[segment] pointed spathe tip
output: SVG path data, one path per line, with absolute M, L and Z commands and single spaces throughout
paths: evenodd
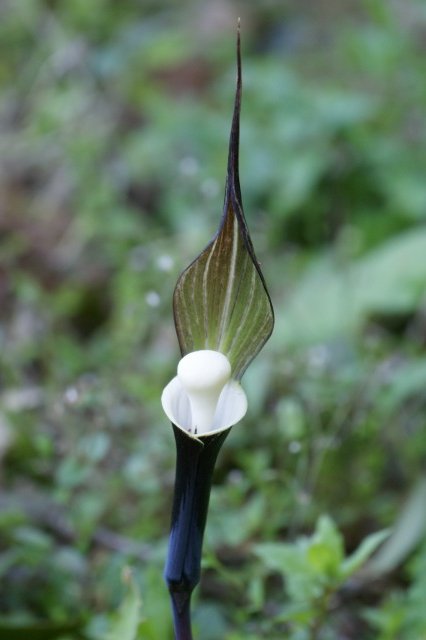
M 237 69 L 238 79 L 237 77 L 238 84 L 241 84 L 241 20 L 238 16 L 237 25 Z

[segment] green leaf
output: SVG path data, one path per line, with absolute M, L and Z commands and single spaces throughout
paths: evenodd
M 343 577 L 346 578 L 350 576 L 358 570 L 390 534 L 390 530 L 382 530 L 369 535 L 367 537 L 359 546 L 354 553 L 351 554 L 342 564 L 341 569 Z
M 413 550 L 425 537 L 426 531 L 426 477 L 422 476 L 412 490 L 392 530 L 392 534 L 372 561 L 368 563 L 364 573 L 373 578 L 384 574 L 395 569 Z
M 377 314 L 414 312 L 421 305 L 426 292 L 426 230 L 423 226 L 405 232 L 386 242 L 358 260 L 347 264 L 337 261 L 331 252 L 314 259 L 291 296 L 286 299 L 286 308 L 278 316 L 276 329 L 278 342 L 283 344 L 314 343 L 347 335 L 359 328 L 366 319 Z
M 310 537 L 302 536 L 293 543 L 268 543 L 255 546 L 255 553 L 263 562 L 267 569 L 278 572 L 285 576 L 288 595 L 293 602 L 311 602 L 320 597 L 328 586 L 335 587 L 340 576 L 340 567 L 344 556 L 343 539 L 334 522 L 327 516 L 321 516 L 318 520 L 314 534 Z
M 304 552 L 297 543 L 290 544 L 275 542 L 255 545 L 254 550 L 255 554 L 259 557 L 268 570 L 275 571 L 284 575 L 288 573 L 295 573 L 305 571 L 306 565 L 305 556 Z
M 286 589 L 290 599 L 295 603 L 308 603 L 316 598 L 320 597 L 323 588 L 317 572 L 313 571 L 307 558 L 307 547 L 310 539 L 302 538 L 293 543 L 289 544 L 283 543 L 268 543 L 256 545 L 254 549 L 255 554 L 259 557 L 267 570 L 277 572 L 284 576 L 286 581 Z
M 358 563 L 362 564 L 364 560 L 374 549 L 374 543 L 379 544 L 383 537 L 377 543 L 373 539 L 357 554 L 345 561 L 343 537 L 330 517 L 324 515 L 319 518 L 313 535 L 309 537 L 302 536 L 293 543 L 268 543 L 255 546 L 254 551 L 267 569 L 281 573 L 285 578 L 287 592 L 292 603 L 303 604 L 307 606 L 326 594 L 336 590 L 349 574 L 349 570 Z M 341 569 L 348 562 L 347 574 Z
M 307 556 L 310 566 L 316 571 L 328 576 L 337 574 L 344 555 L 343 539 L 334 522 L 327 516 L 321 516 L 318 521 L 315 532 L 310 541 L 307 551 Z
M 138 629 L 141 619 L 140 615 L 141 607 L 141 601 L 139 591 L 131 576 L 130 570 L 126 569 L 123 578 L 127 586 L 127 592 L 119 608 L 107 634 L 106 640 L 136 640 L 138 635 Z
M 176 328 L 182 355 L 196 350 L 211 349 L 225 353 L 231 364 L 234 378 L 238 380 L 270 336 L 274 325 L 273 309 L 260 267 L 254 252 L 243 211 L 239 179 L 239 128 L 241 97 L 241 69 L 240 48 L 238 39 L 238 76 L 233 119 L 230 138 L 223 218 L 217 235 L 182 274 L 177 283 L 174 294 L 174 312 Z

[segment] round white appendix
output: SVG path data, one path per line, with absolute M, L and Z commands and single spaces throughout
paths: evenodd
M 210 430 L 213 422 L 216 409 L 221 392 L 231 377 L 231 366 L 226 356 L 219 352 L 211 350 L 201 350 L 189 353 L 180 361 L 177 370 L 177 376 L 188 396 L 191 408 L 192 420 L 192 426 L 195 433 L 202 433 Z
M 247 398 L 239 382 L 231 378 L 231 366 L 226 356 L 219 352 L 211 350 L 202 350 L 189 353 L 181 360 L 178 366 L 177 376 L 170 381 L 163 391 L 161 400 L 164 411 L 174 425 L 185 431 L 193 437 L 216 433 L 229 428 L 241 420 L 247 410 Z

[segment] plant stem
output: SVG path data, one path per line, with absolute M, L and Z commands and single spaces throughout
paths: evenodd
M 178 585 L 171 585 L 169 589 L 171 597 L 173 616 L 175 640 L 193 640 L 191 625 L 191 618 L 190 607 L 192 590 L 187 589 Z
M 327 587 L 321 597 L 319 599 L 317 605 L 317 612 L 315 617 L 309 627 L 309 640 L 317 640 L 325 622 L 329 609 L 330 599 L 335 590 L 333 587 Z

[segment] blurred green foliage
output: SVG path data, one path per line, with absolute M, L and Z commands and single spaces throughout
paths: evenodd
M 333 631 L 333 609 L 337 608 L 333 601 L 339 590 L 364 563 L 388 535 L 387 530 L 368 535 L 354 553 L 345 559 L 343 539 L 332 520 L 326 516 L 322 516 L 318 521 L 314 534 L 311 538 L 300 538 L 294 543 L 269 543 L 256 545 L 255 552 L 263 562 L 263 569 L 275 571 L 285 577 L 289 600 L 289 604 L 275 616 L 275 621 L 290 623 L 291 637 L 308 639 L 318 635 L 323 626 L 329 627 L 329 633 Z M 268 622 L 265 623 L 263 631 L 268 632 Z
M 272 567 L 279 556 L 255 557 L 260 544 L 304 550 L 320 514 L 330 513 L 339 563 L 371 533 L 394 524 L 407 494 L 425 473 L 426 291 L 426 105 L 425 6 L 422 0 L 296 3 L 174 2 L 91 0 L 4 0 L 0 5 L 0 522 L 0 637 L 112 638 L 131 609 L 127 636 L 156 640 L 172 637 L 167 593 L 161 578 L 169 521 L 174 459 L 172 434 L 158 404 L 161 390 L 174 373 L 178 354 L 171 313 L 171 295 L 178 274 L 209 240 L 220 219 L 235 75 L 234 42 L 236 18 L 241 14 L 243 45 L 243 96 L 241 158 L 241 181 L 247 219 L 275 306 L 277 325 L 271 341 L 242 380 L 251 403 L 244 424 L 234 429 L 220 457 L 207 530 L 205 571 L 194 616 L 200 638 L 253 639 L 295 633 L 294 638 L 418 640 L 426 634 L 424 603 L 425 548 L 406 550 L 392 571 L 374 579 L 340 578 L 301 632 L 284 615 L 298 573 Z M 130 563 L 134 569 L 133 587 L 122 585 L 122 568 Z M 319 567 L 318 580 L 327 585 L 328 569 Z

